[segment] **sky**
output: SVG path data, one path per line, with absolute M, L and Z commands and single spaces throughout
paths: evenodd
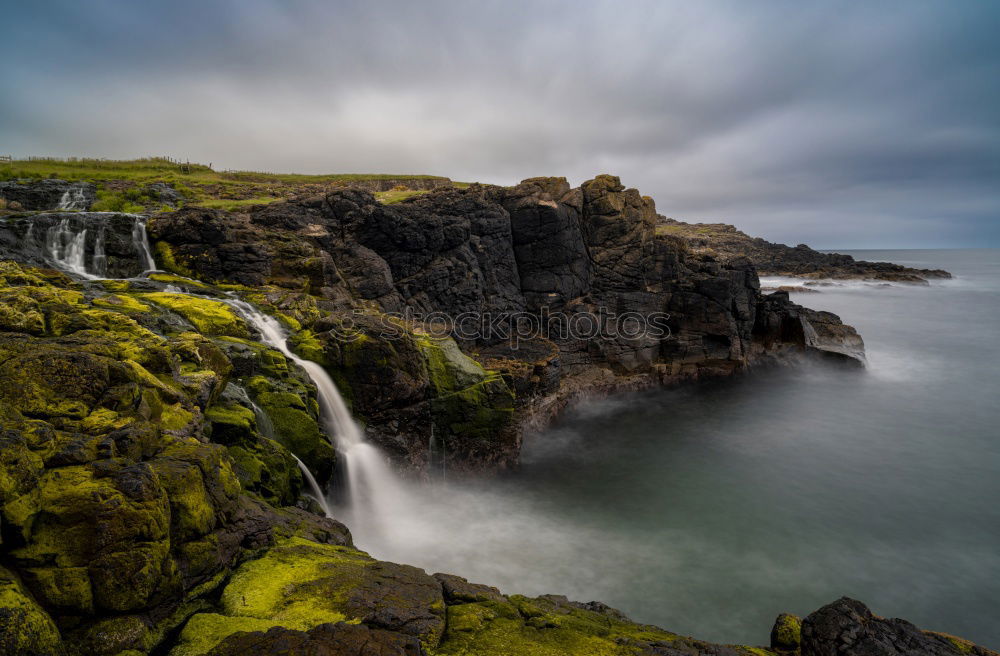
M 357 2 L 282 0 L 181 1 L 50 0 L 7 4 L 0 36 L 0 154 L 126 158 L 159 154 L 210 164 L 217 168 L 309 173 L 365 172 L 438 174 L 457 180 L 509 184 L 538 175 L 566 176 L 573 185 L 607 172 L 655 199 L 659 213 L 685 221 L 727 222 L 767 239 L 822 248 L 1000 246 L 1000 2 L 991 0 L 795 1 L 790 0 L 559 2 L 392 0 Z

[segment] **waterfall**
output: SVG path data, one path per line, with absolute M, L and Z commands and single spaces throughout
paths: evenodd
M 296 461 L 302 474 L 310 488 L 310 495 L 321 507 L 324 513 L 328 517 L 332 519 L 333 515 L 326 498 L 314 476 L 305 464 L 296 456 L 292 454 Z
M 75 185 L 66 190 L 62 195 L 56 209 L 61 211 L 68 210 L 81 210 L 87 208 L 87 198 L 83 191 L 83 187 L 79 185 Z
M 86 228 L 74 233 L 70 225 L 70 217 L 63 217 L 59 223 L 48 230 L 46 237 L 46 248 L 49 256 L 58 267 L 85 278 L 93 279 L 97 277 L 89 273 L 86 268 L 85 255 L 85 247 L 87 232 Z
M 144 268 L 144 273 L 155 271 L 156 267 L 151 251 L 146 230 L 145 220 L 140 217 L 136 216 L 134 220 L 132 235 L 133 244 L 140 256 L 142 264 Z
M 340 504 L 344 512 L 354 517 L 356 521 L 376 525 L 403 497 L 398 481 L 385 459 L 374 446 L 365 442 L 361 430 L 355 422 L 335 384 L 323 367 L 314 362 L 300 358 L 289 349 L 286 343 L 287 335 L 278 321 L 244 301 L 231 298 L 225 301 L 259 331 L 265 344 L 278 350 L 305 371 L 316 387 L 322 421 L 333 438 L 347 478 L 347 497 Z
M 96 276 L 102 277 L 106 274 L 107 268 L 107 264 L 105 252 L 105 239 L 106 225 L 102 223 L 99 228 L 95 241 L 93 256 L 93 271 Z
M 108 229 L 108 213 L 79 213 L 72 216 L 64 216 L 46 231 L 45 250 L 49 260 L 58 268 L 81 277 L 92 280 L 104 278 L 107 274 L 106 234 Z M 145 225 L 145 217 L 138 215 L 124 215 L 130 217 L 133 222 L 131 236 L 133 246 L 144 275 L 157 270 L 152 256 Z M 92 226 L 96 229 L 90 263 L 88 268 L 86 248 L 87 238 Z M 26 248 L 32 248 L 34 222 L 29 224 L 24 240 Z

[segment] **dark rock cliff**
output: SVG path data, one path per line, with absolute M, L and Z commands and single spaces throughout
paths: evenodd
M 395 205 L 382 205 L 365 191 L 349 190 L 256 208 L 243 215 L 193 208 L 153 217 L 149 233 L 174 270 L 212 283 L 234 283 L 282 290 L 282 298 L 307 293 L 315 297 L 326 316 L 321 322 L 307 321 L 332 372 L 352 395 L 354 411 L 365 420 L 369 437 L 418 469 L 427 462 L 426 447 L 431 430 L 444 442 L 452 470 L 510 467 L 517 460 L 520 422 L 538 417 L 538 409 L 558 407 L 574 395 L 621 386 L 657 384 L 731 373 L 759 360 L 808 352 L 856 363 L 864 360 L 861 338 L 832 314 L 814 312 L 790 303 L 786 294 L 762 296 L 753 264 L 744 259 L 720 263 L 709 255 L 692 253 L 682 239 L 656 233 L 657 217 L 652 200 L 624 187 L 615 176 L 602 175 L 572 190 L 564 178 L 536 178 L 510 188 L 477 186 L 433 192 Z M 465 353 L 503 377 L 490 383 L 488 373 L 455 382 L 453 372 L 472 366 L 456 351 L 446 358 L 452 372 L 437 376 L 424 336 L 429 323 L 457 340 Z M 380 337 L 387 314 L 412 320 L 391 341 Z M 366 340 L 344 339 L 350 325 Z M 455 423 L 460 415 L 483 419 Z

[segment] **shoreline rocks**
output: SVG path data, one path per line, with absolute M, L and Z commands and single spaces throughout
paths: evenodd
M 750 258 L 760 275 L 786 276 L 813 279 L 838 279 L 871 280 L 916 284 L 927 284 L 930 279 L 948 279 L 952 277 L 949 272 L 942 270 L 915 269 L 892 263 L 859 261 L 849 255 L 816 251 L 803 243 L 793 247 L 750 236 L 731 225 L 719 223 L 686 223 L 661 216 L 657 228 L 658 232 L 684 239 L 692 250 L 709 253 L 723 262 L 734 258 Z

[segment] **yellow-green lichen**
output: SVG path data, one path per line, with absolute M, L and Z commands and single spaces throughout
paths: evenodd
M 0 568 L 0 654 L 57 654 L 62 652 L 60 633 L 53 621 L 21 585 L 15 576 L 5 568 Z
M 223 592 L 220 602 L 226 615 L 275 621 L 288 628 L 306 630 L 324 623 L 342 621 L 359 621 L 345 614 L 345 601 L 352 588 L 357 585 L 364 572 L 374 561 L 367 555 L 347 547 L 324 545 L 293 537 L 284 540 L 259 559 L 246 563 L 237 570 Z
M 150 306 L 142 303 L 137 300 L 132 296 L 124 294 L 110 294 L 93 299 L 92 303 L 98 306 L 127 311 L 132 312 L 146 312 L 151 310 Z
M 186 294 L 167 292 L 154 292 L 140 295 L 142 299 L 164 307 L 179 314 L 189 321 L 200 333 L 207 335 L 224 335 L 236 337 L 248 337 L 248 332 L 244 323 L 226 304 L 219 301 L 194 297 Z
M 163 241 L 157 241 L 154 246 L 155 258 L 158 263 L 162 268 L 175 274 L 189 278 L 193 277 L 192 271 L 186 266 L 179 262 L 170 244 Z
M 280 622 L 250 617 L 236 617 L 210 613 L 198 613 L 189 619 L 179 637 L 177 645 L 170 651 L 170 656 L 203 656 L 230 635 L 239 632 L 266 631 L 275 626 L 281 626 Z

